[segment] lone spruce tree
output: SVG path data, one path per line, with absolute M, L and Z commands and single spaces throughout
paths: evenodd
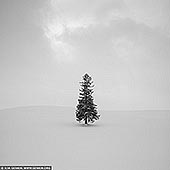
M 94 104 L 92 94 L 94 92 L 93 89 L 94 85 L 93 84 L 92 78 L 86 73 L 83 77 L 83 81 L 79 83 L 81 83 L 81 87 L 79 95 L 80 95 L 78 101 L 78 105 L 76 107 L 76 120 L 80 122 L 79 123 L 82 121 L 84 121 L 87 126 L 89 124 L 87 123 L 92 123 L 96 120 L 98 120 L 100 116 L 97 111 L 96 104 Z

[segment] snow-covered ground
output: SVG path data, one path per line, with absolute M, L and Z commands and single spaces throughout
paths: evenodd
M 94 125 L 88 126 L 80 125 L 75 121 L 74 112 L 75 110 L 71 108 L 44 106 L 35 107 L 22 107 L 18 108 L 1 110 L 0 113 L 0 165 L 52 165 L 54 170 L 170 170 L 170 111 L 100 111 L 101 117 Z

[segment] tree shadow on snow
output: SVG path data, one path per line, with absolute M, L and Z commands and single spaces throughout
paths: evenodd
M 95 128 L 103 126 L 102 124 L 96 124 L 98 123 L 94 124 L 90 124 L 86 125 L 82 123 L 72 123 L 74 122 L 70 123 L 64 124 L 70 127 L 77 127 L 90 128 L 94 128 L 97 127 Z

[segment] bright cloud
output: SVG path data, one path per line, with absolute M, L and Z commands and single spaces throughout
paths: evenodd
M 156 29 L 159 33 L 169 36 L 169 32 L 170 24 L 169 20 L 170 18 L 170 14 L 168 8 L 169 1 L 167 0 L 162 1 L 158 0 L 154 1 L 130 0 L 85 0 L 49 0 L 46 6 L 42 11 L 44 15 L 43 20 L 43 25 L 44 33 L 51 45 L 51 49 L 56 53 L 56 58 L 60 61 L 63 57 L 63 61 L 70 61 L 73 59 L 77 58 L 76 54 L 82 53 L 90 56 L 99 55 L 99 50 L 101 55 L 112 55 L 101 51 L 101 46 L 102 44 L 104 49 L 109 51 L 112 45 L 112 39 L 117 42 L 116 38 L 120 39 L 124 36 L 131 36 L 130 38 L 134 37 L 140 39 L 140 34 L 147 28 L 149 32 Z M 124 48 L 122 48 L 117 55 L 124 55 L 120 53 L 125 53 Z M 130 46 L 134 43 L 132 39 L 130 44 L 128 48 L 133 48 Z M 126 55 L 129 55 L 128 49 L 126 49 Z M 67 56 L 69 53 L 72 57 Z M 59 54 L 63 51 L 61 56 Z M 93 49 L 90 47 L 93 46 Z M 144 30 L 140 30 L 143 28 Z M 60 51 L 59 53 L 56 51 Z M 133 30 L 134 32 L 130 31 Z

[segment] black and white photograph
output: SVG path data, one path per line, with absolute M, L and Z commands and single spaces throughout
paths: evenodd
M 170 0 L 0 0 L 0 170 L 29 170 L 33 169 L 54 170 L 170 170 Z

